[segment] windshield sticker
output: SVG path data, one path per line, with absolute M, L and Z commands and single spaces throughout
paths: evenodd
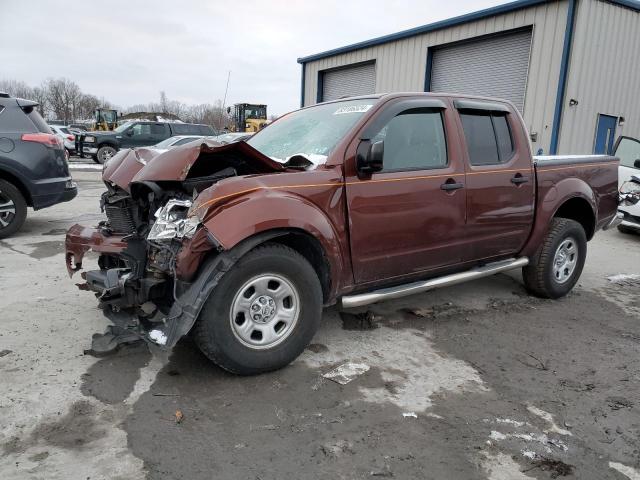
M 346 106 L 338 108 L 333 114 L 334 115 L 346 114 L 355 113 L 365 113 L 374 105 L 370 104 L 365 105 L 360 105 Z

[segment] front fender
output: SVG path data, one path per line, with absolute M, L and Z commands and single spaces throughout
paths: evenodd
M 271 230 L 290 229 L 301 230 L 311 235 L 320 242 L 330 266 L 332 276 L 334 280 L 342 278 L 344 259 L 344 254 L 339 230 L 325 212 L 307 198 L 288 191 L 268 190 L 257 190 L 230 201 L 208 212 L 203 222 L 208 231 L 212 233 L 225 250 L 229 250 L 244 240 L 257 234 Z

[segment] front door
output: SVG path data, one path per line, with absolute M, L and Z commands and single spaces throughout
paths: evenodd
M 386 108 L 386 114 L 392 113 L 391 118 L 385 119 L 385 110 L 379 115 L 381 130 L 368 136 L 371 142 L 384 141 L 383 170 L 368 177 L 347 176 L 346 186 L 350 221 L 350 237 L 353 267 L 356 284 L 363 284 L 402 277 L 461 262 L 461 245 L 464 240 L 465 206 L 465 176 L 459 148 L 455 141 L 455 122 L 445 102 L 439 101 L 441 108 L 434 108 L 433 101 L 414 101 L 405 110 L 401 101 Z
M 596 154 L 610 154 L 613 150 L 617 120 L 617 118 L 609 115 L 599 114 L 598 117 L 595 136 L 594 148 L 593 153 Z
M 497 257 L 514 256 L 524 245 L 531 231 L 534 212 L 535 178 L 527 141 L 515 113 L 509 109 L 499 110 L 502 104 L 485 104 L 473 102 L 467 105 L 460 103 L 459 113 L 468 156 L 466 163 L 467 219 L 465 235 L 469 241 L 463 257 L 465 261 L 482 261 Z
M 136 123 L 126 131 L 119 140 L 123 148 L 132 148 L 142 146 L 146 146 L 154 144 L 153 138 L 151 132 L 151 123 Z

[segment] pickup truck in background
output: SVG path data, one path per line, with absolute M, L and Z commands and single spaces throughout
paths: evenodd
M 123 124 L 112 131 L 99 131 L 87 132 L 76 136 L 76 150 L 79 154 L 91 156 L 96 163 L 103 164 L 115 155 L 120 148 L 130 148 L 154 145 L 173 136 L 184 135 L 211 136 L 216 134 L 210 125 L 175 122 L 131 121 Z
M 523 119 L 511 103 L 495 99 L 420 93 L 360 97 L 315 105 L 285 115 L 245 142 L 222 145 L 206 140 L 158 154 L 145 149 L 121 151 L 108 162 L 102 176 L 107 187 L 102 199 L 107 219 L 94 228 L 74 225 L 66 236 L 66 261 L 70 275 L 82 268 L 83 255 L 90 249 L 100 254 L 98 270 L 84 271 L 82 289 L 94 290 L 107 317 L 119 327 L 110 334 L 116 342 L 120 332 L 133 333 L 162 348 L 169 348 L 190 331 L 202 352 L 224 369 L 240 374 L 254 374 L 283 367 L 297 357 L 310 342 L 319 325 L 323 306 L 339 303 L 343 308 L 357 307 L 521 268 L 526 288 L 534 295 L 553 299 L 567 294 L 579 279 L 587 254 L 587 242 L 600 230 L 618 224 L 618 159 L 607 156 L 533 157 Z

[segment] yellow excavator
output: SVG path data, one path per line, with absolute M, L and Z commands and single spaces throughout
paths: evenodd
M 263 128 L 269 123 L 267 119 L 267 105 L 261 104 L 239 103 L 234 105 L 234 113 L 233 118 L 234 120 L 233 131 L 238 132 L 256 132 Z M 229 107 L 226 112 L 231 113 L 231 107 Z
M 98 108 L 94 111 L 94 115 L 93 122 L 91 128 L 92 131 L 110 131 L 114 130 L 117 126 L 118 115 L 116 110 Z

